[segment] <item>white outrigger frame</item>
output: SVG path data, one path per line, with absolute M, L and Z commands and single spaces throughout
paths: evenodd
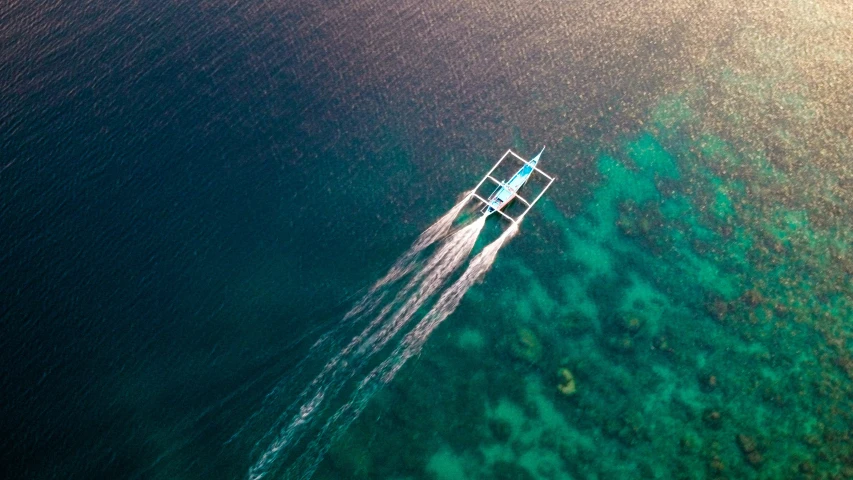
M 494 165 L 471 192 L 471 197 L 476 199 L 486 207 L 490 207 L 490 202 L 477 193 L 480 188 L 487 180 L 493 182 L 499 187 L 507 187 L 507 184 L 493 177 L 492 174 L 503 161 L 510 155 L 524 164 L 529 166 L 537 173 L 546 178 L 548 182 L 543 189 L 531 202 L 520 195 L 515 191 L 511 199 L 504 204 L 506 205 L 513 199 L 517 199 L 526 205 L 526 209 L 521 214 L 514 218 L 503 211 L 503 208 L 495 209 L 491 212 L 483 214 L 488 215 L 496 212 L 500 214 L 505 218 L 518 226 L 525 216 L 544 194 L 555 180 L 557 178 L 546 173 L 510 149 L 508 149 L 504 154 Z

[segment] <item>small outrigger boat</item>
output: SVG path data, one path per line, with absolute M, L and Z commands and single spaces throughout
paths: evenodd
M 532 207 L 542 196 L 556 179 L 536 167 L 545 147 L 530 160 L 526 160 L 511 150 L 507 151 L 478 184 L 472 192 L 471 196 L 484 204 L 480 211 L 485 217 L 494 213 L 498 213 L 512 222 L 518 224 Z M 529 201 L 517 193 L 522 188 L 534 173 L 538 173 L 547 179 L 548 183 L 535 199 Z M 510 155 L 524 164 L 506 183 L 491 176 L 495 169 Z M 502 210 L 516 198 L 527 207 L 522 214 L 515 218 L 508 215 Z M 487 179 L 498 185 L 491 195 L 486 199 L 477 194 L 480 187 Z

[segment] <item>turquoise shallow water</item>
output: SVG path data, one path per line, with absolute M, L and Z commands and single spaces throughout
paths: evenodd
M 418 236 L 510 146 L 528 156 L 547 144 L 541 166 L 560 179 L 497 257 L 494 267 L 395 378 L 372 398 L 363 414 L 331 445 L 314 478 L 454 479 L 675 478 L 853 478 L 853 359 L 851 347 L 851 147 L 851 11 L 840 2 L 775 0 L 761 5 L 611 2 L 482 3 L 388 2 L 103 2 L 91 0 L 29 6 L 15 1 L 0 11 L 0 146 L 0 329 L 2 468 L 6 478 L 247 478 L 280 416 L 341 345 L 360 332 L 357 325 L 335 330 L 345 312 Z M 273 466 L 267 478 L 281 478 L 302 444 Z M 501 230 L 493 221 L 485 227 L 475 252 Z M 309 347 L 328 332 L 335 332 L 319 351 Z
M 810 214 L 808 205 L 755 201 L 772 191 L 801 189 L 806 178 L 772 164 L 760 149 L 739 148 L 699 124 L 700 115 L 684 97 L 669 97 L 651 112 L 647 130 L 625 136 L 617 145 L 595 153 L 599 178 L 578 210 L 567 216 L 549 200 L 541 209 L 540 224 L 508 249 L 482 286 L 470 294 L 458 319 L 435 336 L 430 348 L 333 451 L 324 474 L 331 479 L 345 470 L 361 477 L 425 478 L 810 478 L 830 472 L 849 476 L 846 434 L 850 420 L 849 320 L 851 312 L 845 226 L 819 227 L 809 224 L 809 215 L 831 216 L 826 212 Z M 406 444 L 396 456 L 384 454 Z

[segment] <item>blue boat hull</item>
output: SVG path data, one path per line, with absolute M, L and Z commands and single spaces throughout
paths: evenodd
M 544 146 L 540 152 L 517 171 L 509 181 L 501 184 L 488 198 L 488 205 L 484 207 L 481 211 L 484 215 L 489 215 L 505 207 L 514 199 L 518 191 L 529 179 L 544 150 Z

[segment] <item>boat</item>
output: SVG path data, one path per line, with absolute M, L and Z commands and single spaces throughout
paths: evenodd
M 510 203 L 517 195 L 518 190 L 528 181 L 545 148 L 544 146 L 541 151 L 534 157 L 528 161 L 506 182 L 498 182 L 498 185 L 494 192 L 488 197 L 487 204 L 480 211 L 485 215 L 490 215 L 496 211 L 500 210 Z
M 536 167 L 546 147 L 543 147 L 532 159 L 527 160 L 509 149 L 481 180 L 472 192 L 471 196 L 484 204 L 480 211 L 485 217 L 497 213 L 514 223 L 518 224 L 552 184 L 555 178 Z M 531 201 L 521 196 L 518 192 L 535 173 L 541 175 L 548 181 L 543 190 Z M 507 181 L 498 180 L 492 175 L 501 163 L 511 157 L 519 161 L 523 164 L 515 174 Z M 504 210 L 513 200 L 518 200 L 526 206 L 525 210 L 517 217 L 510 216 Z M 487 181 L 495 183 L 496 188 L 488 198 L 484 198 L 477 193 L 480 187 Z

